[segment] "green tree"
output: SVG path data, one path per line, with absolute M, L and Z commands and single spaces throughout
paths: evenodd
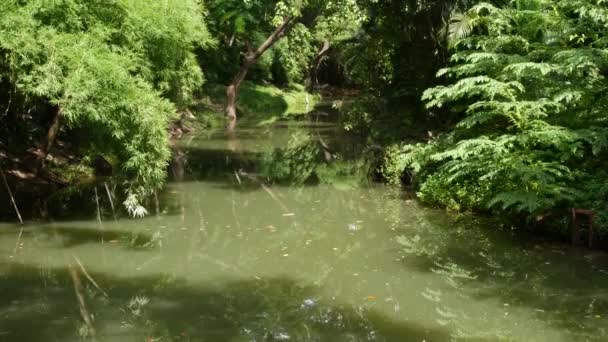
M 342 68 L 348 81 L 364 90 L 364 95 L 358 99 L 354 106 L 345 107 L 345 126 L 351 130 L 358 130 L 369 135 L 377 143 L 400 141 L 406 136 L 418 136 L 422 133 L 442 126 L 442 122 L 426 115 L 426 110 L 420 98 L 426 89 L 439 83 L 434 77 L 436 71 L 446 65 L 448 57 L 448 45 L 442 30 L 450 14 L 465 5 L 467 1 L 449 0 L 387 0 L 385 1 L 358 1 L 359 9 L 364 13 L 360 32 L 353 38 L 343 41 L 339 48 Z
M 211 13 L 216 19 L 214 23 L 217 34 L 222 36 L 223 41 L 231 45 L 236 42 L 241 43 L 246 50 L 243 57 L 240 68 L 227 87 L 226 94 L 225 113 L 230 121 L 230 127 L 234 127 L 237 118 L 236 107 L 236 102 L 241 84 L 246 77 L 251 67 L 256 64 L 263 54 L 288 32 L 294 22 L 300 15 L 304 2 L 300 0 L 275 1 L 271 0 L 267 1 L 214 0 L 209 3 Z M 253 39 L 258 32 L 264 32 L 267 36 L 258 46 L 254 46 Z
M 304 69 L 306 73 L 315 54 L 310 52 L 309 46 L 314 35 L 327 39 L 331 36 L 337 36 L 337 31 L 342 28 L 349 28 L 337 26 L 341 22 L 336 19 L 346 3 L 350 7 L 357 5 L 351 0 L 320 1 L 294 0 L 243 1 L 237 0 L 215 0 L 209 2 L 212 24 L 215 33 L 226 47 L 231 48 L 235 46 L 239 54 L 243 51 L 242 56 L 239 60 L 240 67 L 231 78 L 226 90 L 225 113 L 231 123 L 228 127 L 234 127 L 237 118 L 236 104 L 240 87 L 243 81 L 254 66 L 266 56 L 266 52 L 275 46 L 284 37 L 291 35 L 286 43 L 278 47 L 279 51 L 275 56 L 287 71 L 288 75 L 287 80 L 299 80 L 303 77 Z M 323 28 L 315 32 L 315 26 L 318 22 Z
M 161 185 L 165 178 L 165 169 L 170 155 L 168 145 L 168 124 L 178 111 L 188 106 L 192 92 L 202 84 L 203 76 L 193 53 L 194 48 L 213 43 L 204 25 L 202 4 L 195 0 L 170 0 L 150 2 L 143 0 L 122 0 L 106 2 L 80 0 L 32 1 L 5 0 L 0 5 L 0 82 L 21 100 L 20 106 L 5 99 L 6 114 L 13 115 L 25 112 L 52 118 L 41 156 L 44 161 L 60 129 L 84 129 L 89 137 L 90 147 L 115 155 L 124 174 L 139 191 L 150 190 Z
M 467 29 L 453 35 L 451 65 L 437 72 L 449 84 L 428 89 L 423 96 L 431 115 L 438 115 L 440 108 L 449 108 L 458 124 L 448 133 L 431 143 L 404 147 L 399 164 L 419 174 L 421 196 L 428 201 L 461 209 L 492 208 L 516 213 L 535 214 L 563 205 L 589 205 L 605 214 L 606 206 L 605 188 L 597 186 L 602 176 L 608 149 L 608 126 L 605 121 L 608 102 L 605 96 L 608 71 L 605 30 L 608 19 L 608 9 L 603 1 L 588 0 L 572 1 L 521 0 L 500 8 L 486 2 L 478 4 L 451 23 L 466 23 Z
M 343 50 L 347 43 L 356 39 L 366 18 L 365 14 L 356 0 L 343 0 L 325 1 L 317 0 L 311 2 L 311 9 L 313 20 L 311 24 L 312 30 L 318 49 L 310 63 L 306 85 L 313 90 L 318 84 L 318 71 L 324 59 L 327 59 L 333 48 L 336 50 L 335 56 L 339 63 L 344 63 L 340 57 L 340 51 Z

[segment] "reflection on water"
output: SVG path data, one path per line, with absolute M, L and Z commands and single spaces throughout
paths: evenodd
M 108 210 L 100 224 L 92 211 L 89 220 L 27 225 L 19 241 L 14 226 L 0 227 L 0 341 L 78 341 L 91 333 L 83 322 L 67 264 L 77 268 L 83 288 L 82 293 L 99 341 L 590 341 L 608 341 L 608 256 L 555 244 L 519 239 L 488 219 L 448 216 L 445 212 L 423 208 L 393 189 L 361 182 L 367 173 L 360 163 L 349 161 L 357 147 L 327 125 L 312 123 L 269 130 L 258 128 L 243 130 L 231 137 L 219 132 L 183 141 L 172 166 L 173 181 L 159 197 L 159 214 L 140 220 L 114 219 Z

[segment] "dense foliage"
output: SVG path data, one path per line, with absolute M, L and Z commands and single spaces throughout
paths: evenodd
M 447 84 L 426 90 L 423 97 L 431 118 L 456 123 L 447 133 L 428 143 L 404 146 L 393 151 L 385 167 L 386 173 L 396 175 L 404 169 L 415 175 L 421 198 L 425 201 L 457 209 L 495 209 L 516 214 L 534 215 L 562 207 L 588 207 L 599 211 L 605 224 L 608 205 L 606 167 L 608 140 L 606 77 L 608 70 L 605 29 L 608 22 L 608 9 L 603 1 L 555 1 L 512 1 L 508 6 L 500 7 L 482 2 L 466 12 L 453 17 L 449 29 L 453 48 L 449 66 L 439 71 L 438 76 Z
M 451 12 L 470 1 L 438 0 L 411 1 L 407 0 L 390 0 L 386 1 L 362 1 L 360 6 L 364 14 L 362 29 L 355 37 L 344 44 L 342 53 L 347 75 L 351 83 L 363 88 L 368 96 L 362 99 L 354 106 L 346 108 L 346 124 L 349 129 L 371 133 L 375 142 L 393 142 L 419 135 L 421 131 L 442 126 L 442 122 L 429 118 L 420 99 L 425 89 L 437 84 L 434 75 L 446 62 L 448 55 L 446 38 L 443 32 L 444 24 Z
M 192 93 L 202 84 L 203 77 L 193 51 L 196 46 L 203 46 L 211 42 L 203 20 L 203 9 L 197 0 L 170 0 L 162 1 L 128 0 L 93 2 L 84 0 L 30 1 L 7 0 L 0 3 L 0 86 L 9 93 L 1 96 L 0 107 L 6 118 L 2 118 L 2 130 L 14 135 L 19 133 L 35 141 L 39 139 L 35 124 L 44 120 L 55 106 L 64 117 L 67 129 L 84 128 L 90 149 L 112 155 L 126 176 L 141 188 L 151 189 L 163 183 L 169 154 L 167 129 L 170 120 L 190 102 Z M 15 133 L 16 126 L 27 128 Z
M 248 44 L 254 47 L 259 46 L 277 26 L 284 15 L 293 15 L 298 18 L 290 27 L 286 34 L 264 54 L 252 69 L 248 79 L 258 82 L 270 82 L 280 85 L 305 82 L 309 75 L 311 64 L 324 42 L 337 43 L 352 38 L 359 28 L 362 20 L 362 14 L 355 0 L 345 0 L 323 1 L 318 0 L 302 1 L 258 1 L 254 2 L 225 0 L 212 0 L 207 2 L 210 11 L 209 20 L 210 29 L 220 42 L 216 48 L 202 51 L 201 60 L 211 81 L 227 84 L 238 71 L 241 60 Z
M 336 101 L 334 107 L 341 111 L 345 129 L 368 134 L 371 150 L 388 145 L 379 173 L 392 182 L 411 181 L 424 201 L 457 210 L 491 210 L 527 219 L 573 207 L 593 208 L 600 213 L 600 224 L 608 223 L 608 193 L 606 164 L 608 149 L 606 78 L 608 71 L 607 38 L 608 6 L 603 0 L 497 0 L 489 2 L 448 0 L 398 0 L 376 1 L 336 0 L 273 0 L 263 1 L 209 0 L 204 4 L 198 0 L 150 2 L 139 0 L 121 0 L 105 3 L 80 0 L 26 1 L 9 0 L 0 4 L 0 130 L 4 136 L 0 147 L 22 142 L 28 148 L 43 140 L 56 112 L 65 119 L 61 132 L 92 155 L 101 153 L 119 165 L 123 175 L 140 189 L 150 190 L 163 184 L 169 153 L 167 131 L 170 121 L 191 104 L 203 83 L 202 69 L 214 85 L 206 89 L 209 96 L 225 102 L 225 113 L 236 121 L 236 100 L 244 83 L 243 102 L 258 102 L 263 109 L 275 96 L 250 95 L 248 81 L 289 85 L 293 89 L 318 89 L 319 83 L 356 87 L 363 95 L 356 101 Z M 279 180 L 296 179 L 300 184 L 312 178 L 314 160 L 324 153 L 307 139 L 295 139 L 286 150 L 273 151 L 263 162 L 263 171 Z M 215 94 L 222 85 L 228 85 L 225 96 Z M 286 101 L 277 105 L 279 112 L 290 104 Z
M 299 15 L 303 5 L 303 1 L 248 1 L 226 0 L 209 0 L 208 4 L 209 10 L 209 24 L 213 35 L 217 37 L 219 43 L 217 48 L 203 51 L 201 55 L 202 63 L 208 68 L 208 76 L 212 81 L 222 83 L 229 83 L 240 68 L 243 52 L 250 48 L 260 46 L 280 22 L 284 15 Z M 309 54 L 310 34 L 305 27 L 300 27 L 286 37 L 286 42 L 272 47 L 269 53 L 264 54 L 252 70 L 250 79 L 257 81 L 275 81 L 279 83 L 286 81 L 286 73 L 301 73 L 301 67 L 296 63 L 288 64 L 295 59 L 306 59 Z M 289 42 L 293 36 L 293 43 L 304 44 L 299 46 L 303 51 L 294 51 L 289 49 Z

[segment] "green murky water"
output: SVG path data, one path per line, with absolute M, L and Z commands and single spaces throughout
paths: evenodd
M 520 238 L 487 219 L 448 216 L 445 212 L 425 208 L 393 189 L 360 181 L 363 169 L 346 160 L 357 150 L 357 141 L 343 136 L 330 125 L 313 122 L 275 127 L 242 129 L 231 137 L 220 131 L 182 140 L 171 170 L 173 180 L 159 197 L 159 214 L 153 205 L 146 219 L 113 218 L 102 186 L 99 190 L 104 213 L 101 225 L 95 218 L 95 211 L 79 212 L 73 216 L 91 218 L 27 225 L 19 241 L 17 227 L 6 223 L 0 227 L 0 341 L 80 341 L 92 332 L 82 319 L 81 307 L 90 317 L 98 341 L 517 341 L 608 341 L 608 257 L 604 254 Z M 78 299 L 71 273 L 78 274 L 82 304 Z M 288 184 L 270 186 L 269 176 Z

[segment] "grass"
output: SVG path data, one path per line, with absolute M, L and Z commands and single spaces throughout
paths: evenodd
M 262 125 L 270 124 L 280 120 L 295 117 L 309 113 L 320 100 L 320 96 L 308 93 L 302 85 L 292 84 L 285 88 L 281 88 L 271 85 L 263 85 L 250 82 L 243 82 L 237 103 L 237 109 L 240 121 Z M 210 84 L 205 87 L 202 94 L 195 102 L 193 109 L 195 114 L 204 126 L 213 127 L 219 122 L 223 122 L 223 106 L 225 99 L 225 86 L 217 84 Z

